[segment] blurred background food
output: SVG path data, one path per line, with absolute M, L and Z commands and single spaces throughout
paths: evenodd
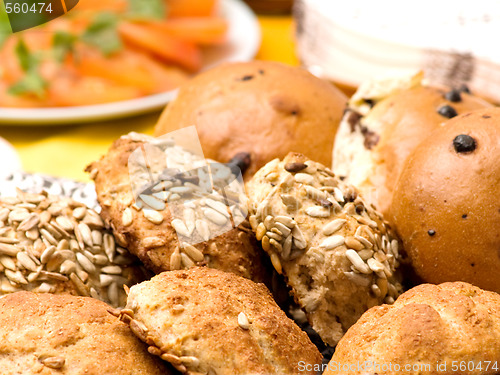
M 155 0 L 144 2 L 140 0 L 84 0 L 73 10 L 64 16 L 40 26 L 2 38 L 0 46 L 0 107 L 43 107 L 88 105 L 126 100 L 174 89 L 187 80 L 190 75 L 200 70 L 203 64 L 204 49 L 224 43 L 227 30 L 227 21 L 217 13 L 217 2 L 213 0 Z

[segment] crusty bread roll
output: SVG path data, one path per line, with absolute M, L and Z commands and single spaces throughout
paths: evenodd
M 282 161 L 275 159 L 261 168 L 247 184 L 247 192 L 251 203 L 250 222 L 265 251 L 270 255 L 272 263 L 278 272 L 282 273 L 291 288 L 296 301 L 305 312 L 312 327 L 326 343 L 334 347 L 345 332 L 368 308 L 384 302 L 391 303 L 399 295 L 401 287 L 398 281 L 396 270 L 399 265 L 398 241 L 379 213 L 366 204 L 355 188 L 344 183 L 334 176 L 330 169 L 297 153 L 290 153 Z
M 179 233 L 174 227 L 173 206 L 175 202 L 172 196 L 177 195 L 177 201 L 192 199 L 192 203 L 201 204 L 201 199 L 187 192 L 181 196 L 168 189 L 158 192 L 160 198 L 150 195 L 150 199 L 161 205 L 157 210 L 148 206 L 140 198 L 136 204 L 136 197 L 132 189 L 132 183 L 129 168 L 129 158 L 134 151 L 155 140 L 151 137 L 137 134 L 130 134 L 115 141 L 107 154 L 87 168 L 95 182 L 98 201 L 102 208 L 101 214 L 107 224 L 112 228 L 118 243 L 125 246 L 149 268 L 157 273 L 164 271 L 191 267 L 196 264 L 216 268 L 261 282 L 265 280 L 267 271 L 262 262 L 263 253 L 256 241 L 247 221 L 241 225 L 207 241 L 201 241 L 193 246 L 181 247 Z M 196 218 L 183 214 L 182 225 L 193 227 L 192 236 L 201 236 L 200 229 L 196 224 Z M 210 222 L 205 227 L 205 231 L 217 230 L 217 225 Z M 157 149 L 163 154 L 157 157 L 164 161 L 164 150 Z M 174 188 L 182 187 L 181 180 L 176 180 L 178 184 Z M 197 206 L 196 215 L 203 209 Z M 131 177 L 139 180 L 140 175 Z M 230 221 L 226 219 L 226 224 L 231 225 Z
M 277 306 L 265 286 L 226 272 L 205 267 L 201 268 L 196 267 L 189 270 L 164 272 L 130 289 L 126 310 L 113 312 L 130 325 L 133 332 L 150 346 L 148 351 L 171 363 L 182 373 L 216 375 L 316 374 L 312 371 L 299 371 L 299 361 L 316 364 L 321 364 L 321 355 L 305 333 Z
M 437 283 L 448 281 L 466 281 L 485 289 L 500 292 L 500 108 L 490 108 L 476 111 L 454 118 L 432 133 L 415 149 L 406 162 L 394 193 L 391 215 L 413 266 L 419 276 L 426 282 Z
M 376 374 L 390 375 L 395 374 L 423 375 L 438 374 L 498 374 L 500 363 L 500 295 L 492 292 L 485 291 L 466 283 L 456 282 L 438 285 L 424 284 L 416 287 L 400 296 L 392 306 L 386 305 L 375 307 L 366 312 L 356 324 L 352 326 L 339 343 L 324 375 L 343 374 L 355 375 Z
M 39 294 L 28 292 L 17 292 L 0 298 L 0 367 L 2 375 L 57 375 L 81 375 L 85 374 L 114 375 L 166 375 L 176 373 L 170 367 L 147 352 L 147 347 L 130 332 L 129 327 L 111 316 L 106 310 L 110 307 L 103 302 L 91 298 L 62 295 Z
M 347 100 L 344 94 L 332 85 L 315 77 L 303 69 L 272 62 L 254 61 L 253 62 L 224 64 L 200 74 L 180 88 L 178 97 L 168 105 L 156 126 L 155 135 L 158 136 L 186 126 L 196 125 L 205 156 L 220 162 L 227 162 L 239 152 L 251 153 L 251 166 L 244 177 L 251 177 L 262 165 L 275 158 L 282 158 L 292 149 L 326 165 L 330 165 L 333 142 Z
M 423 75 L 419 74 L 409 79 L 401 80 L 368 82 L 360 87 L 358 91 L 351 99 L 336 138 L 333 159 L 333 171 L 340 176 L 344 176 L 347 182 L 359 188 L 361 192 L 382 214 L 386 214 L 391 203 L 394 187 L 404 162 L 413 149 L 432 131 L 451 116 L 486 107 L 492 107 L 489 103 L 468 93 L 466 89 L 452 90 L 428 86 L 422 83 Z
M 44 194 L 31 194 L 18 191 L 17 197 L 5 197 L 0 200 L 0 294 L 12 293 L 23 290 L 42 293 L 60 293 L 94 297 L 117 307 L 124 307 L 126 300 L 124 285 L 129 286 L 144 280 L 150 276 L 136 257 L 123 248 L 116 245 L 113 235 L 104 227 L 104 223 L 98 213 L 88 208 L 84 204 L 71 199 Z

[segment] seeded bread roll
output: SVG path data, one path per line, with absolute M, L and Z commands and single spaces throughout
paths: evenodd
M 397 230 L 401 237 L 414 269 L 424 281 L 434 283 L 449 281 L 466 281 L 485 289 L 500 292 L 500 234 L 500 108 L 479 110 L 454 118 L 430 134 L 428 138 L 417 147 L 407 160 L 395 190 L 393 204 L 391 210 Z
M 147 267 L 157 273 L 164 271 L 188 268 L 196 264 L 224 270 L 259 282 L 265 279 L 266 270 L 262 262 L 263 254 L 246 220 L 237 228 L 228 228 L 226 233 L 221 229 L 231 225 L 226 208 L 224 214 L 218 212 L 220 204 L 211 203 L 217 210 L 199 205 L 200 201 L 176 206 L 176 202 L 185 201 L 192 198 L 191 189 L 194 185 L 177 179 L 173 181 L 177 190 L 168 189 L 165 181 L 157 184 L 166 189 L 146 196 L 143 193 L 136 203 L 129 174 L 129 158 L 133 152 L 144 145 L 154 141 L 151 137 L 136 134 L 132 134 L 115 141 L 108 153 L 87 168 L 95 182 L 98 200 L 102 208 L 101 215 L 112 229 L 119 244 L 125 246 L 142 260 Z M 196 238 L 202 241 L 194 245 L 185 245 L 179 241 L 178 235 L 187 231 L 185 241 Z M 213 215 L 222 220 L 223 228 L 209 220 L 196 216 L 201 213 Z M 209 239 L 208 235 L 217 231 L 222 232 L 219 236 Z M 222 196 L 215 193 L 205 198 L 218 199 Z M 178 207 L 177 213 L 181 218 L 173 218 L 174 207 Z M 150 207 L 141 199 L 146 199 L 154 207 Z M 161 154 L 157 159 L 165 160 L 165 155 Z M 175 148 L 173 152 L 186 153 Z M 181 159 L 186 155 L 181 154 Z
M 331 84 L 316 77 L 303 69 L 274 62 L 252 61 L 252 62 L 224 64 L 200 74 L 181 87 L 177 98 L 168 105 L 157 124 L 155 130 L 156 137 L 186 126 L 196 125 L 205 156 L 221 162 L 227 162 L 235 155 L 241 152 L 251 153 L 251 164 L 245 175 L 246 179 L 251 177 L 256 171 L 266 163 L 277 157 L 282 158 L 291 150 L 296 150 L 327 165 L 331 164 L 333 141 L 344 110 L 347 99 L 343 93 Z
M 251 204 L 250 222 L 265 251 L 267 251 L 276 270 L 284 274 L 298 304 L 303 308 L 312 327 L 326 343 L 334 346 L 350 326 L 369 308 L 385 301 L 391 303 L 399 294 L 401 287 L 395 275 L 399 263 L 398 242 L 379 214 L 366 204 L 355 188 L 345 184 L 333 175 L 330 169 L 299 154 L 291 153 L 282 161 L 274 160 L 259 170 L 246 185 Z
M 428 86 L 422 83 L 422 74 L 418 74 L 410 79 L 375 82 L 369 82 L 361 87 L 349 102 L 348 109 L 341 123 L 334 147 L 333 170 L 337 175 L 345 177 L 345 181 L 357 187 L 368 201 L 373 204 L 382 214 L 387 215 L 396 181 L 402 170 L 403 163 L 414 148 L 432 131 L 449 118 L 473 110 L 493 106 L 485 101 L 468 93 L 466 88 L 451 90 Z
M 137 336 L 150 345 L 149 352 L 171 363 L 181 372 L 191 374 L 230 375 L 273 374 L 315 374 L 315 372 L 299 371 L 299 362 L 314 364 L 320 364 L 322 356 L 303 331 L 279 309 L 265 286 L 229 273 L 213 269 L 196 267 L 186 271 L 164 272 L 145 282 L 132 287 L 128 296 L 127 308 L 116 314 L 124 321 L 129 323 L 132 330 Z
M 106 302 L 116 307 L 125 305 L 126 299 L 123 285 L 129 286 L 144 280 L 148 276 L 139 261 L 126 250 L 116 245 L 112 234 L 105 229 L 103 221 L 96 212 L 73 200 L 44 194 L 30 194 L 19 191 L 17 197 L 5 198 L 0 199 L 0 294 L 11 293 L 23 290 L 44 293 L 67 293 L 75 295 L 90 296 Z
M 176 373 L 163 362 L 158 360 L 147 352 L 147 347 L 133 335 L 128 326 L 114 318 L 107 312 L 108 306 L 102 302 L 91 298 L 62 295 L 39 294 L 28 292 L 19 292 L 0 298 L 0 325 L 2 339 L 0 343 L 0 366 L 2 375 L 27 374 L 39 375 L 62 374 L 73 375 L 82 374 L 117 375 L 166 375 Z
M 498 374 L 500 354 L 500 295 L 482 290 L 467 283 L 457 282 L 438 285 L 422 284 L 401 295 L 393 305 L 385 305 L 372 308 L 350 329 L 339 343 L 324 375 L 343 374 L 355 375 L 368 374 L 404 374 L 416 375 L 445 374 Z M 369 367 L 361 368 L 355 365 L 368 363 Z

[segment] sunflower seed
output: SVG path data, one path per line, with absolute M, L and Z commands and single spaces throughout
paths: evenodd
M 183 211 L 183 216 L 185 224 L 190 236 L 192 235 L 195 229 L 195 226 L 196 214 L 193 208 L 185 208 Z
M 293 195 L 287 194 L 283 194 L 280 196 L 283 203 L 288 209 L 292 211 L 300 209 L 302 205 L 300 201 L 295 197 Z
M 204 256 L 202 252 L 193 246 L 187 243 L 183 243 L 183 252 L 187 254 L 190 258 L 196 262 L 200 262 L 204 260 Z
M 319 247 L 329 250 L 335 249 L 335 248 L 344 244 L 345 240 L 343 236 L 339 235 L 334 235 L 329 237 L 328 237 L 322 241 Z
M 5 222 L 9 215 L 10 211 L 8 208 L 2 208 L 0 211 L 0 221 Z
M 340 203 L 344 203 L 345 201 L 343 193 L 338 187 L 335 187 L 334 190 L 334 194 L 333 194 L 336 201 Z
M 37 214 L 33 213 L 34 214 L 31 214 L 25 219 L 20 223 L 17 229 L 19 231 L 27 231 L 31 229 L 36 226 L 40 222 L 40 218 Z
M 145 204 L 151 208 L 151 209 L 160 211 L 165 209 L 166 205 L 164 201 L 157 198 L 153 196 L 142 194 L 139 197 Z
M 256 239 L 259 241 L 261 241 L 265 234 L 266 234 L 267 230 L 264 224 L 262 222 L 258 224 L 256 231 Z
M 18 244 L 19 242 L 19 240 L 14 238 L 4 237 L 0 237 L 0 243 L 11 244 Z
M 68 275 L 72 273 L 76 272 L 76 265 L 73 261 L 69 260 L 65 260 L 61 265 L 59 271 L 62 274 Z
M 282 240 L 282 236 L 274 232 L 268 231 L 270 232 L 266 232 L 266 237 L 267 235 L 270 239 L 274 239 L 276 241 L 281 242 Z
M 387 296 L 388 288 L 388 282 L 386 279 L 380 278 L 378 279 L 377 280 L 377 286 L 378 286 L 381 293 L 381 298 L 385 298 L 386 294 Z
M 105 255 L 100 254 L 96 254 L 95 256 L 94 254 L 94 263 L 97 265 L 103 266 L 107 264 L 108 264 L 109 261 L 107 256 Z
M 37 270 L 37 266 L 35 262 L 29 257 L 27 253 L 23 252 L 19 252 L 18 254 L 17 252 L 17 260 L 20 265 L 27 270 L 35 272 Z
M 5 256 L 1 256 L 0 259 L 0 264 L 7 269 L 11 270 L 12 271 L 16 271 L 17 269 L 17 267 L 15 263 L 12 258 Z
M 292 236 L 294 237 L 294 241 L 293 242 L 296 247 L 301 250 L 305 249 L 307 247 L 307 243 L 302 232 L 298 226 L 295 226 L 292 230 Z
M 278 274 L 282 274 L 282 267 L 279 257 L 276 253 L 272 252 L 270 255 L 271 262 L 273 266 L 278 273 Z
M 123 211 L 122 215 L 121 224 L 126 227 L 131 225 L 133 221 L 133 214 L 130 208 L 128 207 Z
M 293 236 L 290 234 L 285 240 L 282 247 L 282 256 L 285 260 L 289 259 L 291 251 L 292 246 Z
M 162 223 L 163 221 L 163 215 L 159 212 L 151 209 L 147 209 L 145 207 L 142 211 L 146 219 L 152 223 L 158 225 Z
M 270 241 L 269 237 L 268 237 L 264 235 L 264 236 L 261 241 L 262 248 L 266 251 L 270 251 Z
M 192 190 L 190 187 L 186 186 L 180 186 L 176 187 L 173 187 L 168 190 L 173 194 L 183 195 L 184 194 L 188 194 L 192 192 Z
M 358 271 L 362 273 L 367 274 L 371 273 L 371 271 L 367 264 L 365 263 L 355 250 L 350 249 L 346 251 L 346 256 L 353 265 Z
M 87 210 L 85 207 L 78 207 L 74 209 L 72 214 L 75 219 L 79 220 L 83 219 L 86 214 Z
M 91 274 L 95 273 L 96 271 L 95 265 L 85 256 L 81 253 L 77 253 L 76 256 L 77 260 L 80 265 L 85 271 Z
M 372 257 L 374 252 L 372 250 L 366 249 L 362 249 L 364 250 L 358 251 L 358 255 L 365 261 Z
M 5 276 L 12 282 L 16 284 L 21 284 L 26 285 L 29 283 L 28 282 L 21 273 L 22 272 L 16 271 L 14 273 L 14 271 L 7 269 L 3 272 L 5 272 Z
M 93 229 L 101 229 L 104 227 L 104 223 L 102 219 L 97 212 L 96 212 L 92 210 L 87 210 L 87 212 L 84 218 L 83 217 L 83 222 Z
M 141 322 L 136 320 L 131 320 L 129 324 L 130 328 L 134 334 L 138 337 L 143 341 L 147 341 L 147 335 L 148 331 L 146 326 Z
M 17 253 L 21 251 L 21 248 L 18 247 L 14 245 L 2 243 L 0 243 L 0 254 L 2 254 L 14 257 L 18 254 Z
M 40 273 L 41 276 L 44 277 L 59 281 L 68 281 L 68 278 L 60 273 L 41 270 Z
M 177 270 L 181 269 L 181 255 L 179 251 L 179 248 L 176 248 L 170 257 L 170 270 Z
M 45 282 L 42 282 L 38 288 L 38 292 L 41 293 L 53 293 L 53 292 L 55 289 L 56 288 L 52 285 Z
M 325 200 L 327 199 L 327 195 L 325 193 L 318 189 L 308 185 L 305 185 L 304 187 L 308 196 L 315 200 Z
M 203 220 L 196 220 L 195 224 L 197 232 L 198 232 L 204 241 L 208 241 L 210 238 L 210 229 L 207 223 Z
M 373 248 L 373 243 L 370 242 L 370 241 L 363 237 L 359 235 L 355 235 L 354 238 L 360 242 L 363 246 L 369 249 Z
M 104 246 L 104 250 L 107 256 L 110 261 L 113 261 L 115 254 L 115 242 L 113 237 L 111 234 L 105 233 L 103 237 Z
M 227 223 L 228 218 L 211 208 L 203 208 L 202 210 L 205 217 L 214 223 L 221 226 Z
M 369 286 L 371 282 L 370 278 L 354 272 L 344 272 L 344 274 L 349 280 L 355 284 L 360 286 L 365 287 Z
M 93 245 L 91 230 L 88 225 L 84 223 L 80 223 L 76 228 L 75 234 L 80 234 L 81 240 L 84 242 L 79 244 L 82 249 L 84 248 L 83 244 L 88 245 L 86 246 L 92 247 Z
M 300 183 L 308 185 L 312 184 L 314 181 L 314 177 L 308 174 L 304 173 L 298 173 L 296 174 L 295 174 L 294 178 L 297 183 Z
M 165 238 L 155 237 L 157 236 L 150 236 L 152 237 L 147 237 L 142 240 L 142 245 L 146 248 L 148 249 L 155 248 L 165 245 L 167 241 L 166 240 Z
M 331 235 L 339 230 L 344 226 L 347 221 L 348 220 L 342 219 L 334 219 L 334 220 L 325 225 L 322 229 L 323 234 L 327 236 Z
M 90 296 L 88 287 L 86 286 L 76 273 L 72 273 L 69 277 L 72 282 L 80 295 L 88 297 Z
M 181 262 L 183 266 L 183 267 L 188 269 L 194 266 L 195 266 L 195 264 L 193 260 L 186 254 L 184 253 L 182 253 L 180 254 L 181 258 Z
M 287 226 L 279 222 L 275 222 L 275 228 L 273 229 L 277 229 L 281 234 L 282 235 L 286 237 L 291 233 L 291 229 Z
M 270 245 L 271 245 L 276 249 L 277 249 L 280 254 L 282 251 L 282 245 L 276 240 L 272 238 L 270 240 Z
M 238 324 L 242 329 L 247 330 L 250 328 L 250 323 L 245 313 L 241 312 L 240 311 L 237 318 Z
M 314 218 L 326 218 L 330 216 L 331 214 L 330 210 L 323 207 L 317 206 L 313 206 L 306 209 L 306 214 Z
M 120 275 L 122 272 L 122 268 L 119 266 L 106 266 L 101 269 L 101 272 L 108 274 Z
M 9 213 L 8 217 L 9 221 L 14 222 L 21 222 L 28 218 L 30 215 L 30 213 L 25 209 L 15 209 Z
M 171 223 L 171 224 L 177 233 L 177 234 L 181 235 L 185 237 L 189 237 L 191 235 L 190 234 L 186 225 L 182 220 L 178 219 L 173 219 Z
M 47 367 L 54 369 L 61 369 L 65 364 L 65 359 L 62 357 L 57 357 L 48 357 L 44 359 L 41 360 L 41 363 Z
M 375 259 L 373 258 L 371 258 L 367 260 L 367 263 L 370 268 L 373 272 L 377 272 L 384 271 L 384 265 Z
M 353 249 L 359 252 L 365 248 L 362 243 L 353 237 L 348 237 L 345 239 L 345 243 L 348 248 Z

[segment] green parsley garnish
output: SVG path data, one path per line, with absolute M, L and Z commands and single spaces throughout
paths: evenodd
M 118 23 L 118 17 L 110 13 L 100 13 L 96 18 L 89 26 L 82 36 L 82 40 L 86 43 L 94 46 L 101 50 L 105 55 L 109 55 L 119 50 L 123 47 L 122 42 L 117 29 Z

